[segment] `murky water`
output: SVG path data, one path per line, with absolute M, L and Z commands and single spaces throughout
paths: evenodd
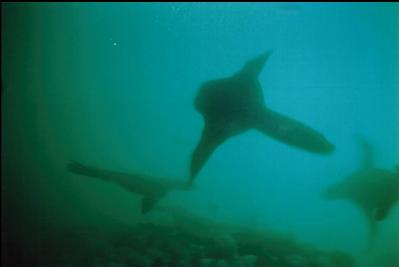
M 341 266 L 393 267 L 399 264 L 399 213 L 395 188 L 399 183 L 380 182 L 370 190 L 364 177 L 335 201 L 324 198 L 322 192 L 358 171 L 381 168 L 396 177 L 394 168 L 399 164 L 398 118 L 398 50 L 399 8 L 397 4 L 215 3 L 108 3 L 22 4 L 2 3 L 2 250 L 3 266 Z M 218 144 L 200 168 L 190 188 L 184 187 L 189 180 L 192 157 L 207 122 L 195 106 L 195 100 L 205 82 L 222 78 L 232 82 L 212 87 L 212 94 L 205 94 L 204 101 L 212 130 L 209 134 Z M 249 61 L 268 51 L 272 51 L 257 75 L 249 79 L 232 79 Z M 370 226 L 361 205 L 367 207 L 376 222 L 376 233 L 372 248 L 368 247 Z M 313 134 L 309 127 L 334 146 L 332 153 L 323 153 Z M 254 100 L 287 119 L 252 111 Z M 373 161 L 365 167 L 365 150 L 358 140 L 368 140 Z M 83 165 L 74 172 L 66 167 L 72 160 Z

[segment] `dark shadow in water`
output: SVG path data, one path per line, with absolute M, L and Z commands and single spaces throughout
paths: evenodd
M 328 141 L 323 135 L 310 127 L 298 121 L 273 111 L 265 106 L 262 88 L 258 80 L 258 76 L 269 57 L 272 52 L 267 52 L 247 62 L 240 71 L 230 77 L 206 82 L 201 87 L 195 100 L 195 107 L 202 115 L 204 119 L 204 128 L 199 142 L 192 155 L 190 170 L 190 181 L 191 183 L 215 150 L 227 140 L 232 137 L 245 132 L 251 129 L 256 129 L 267 136 L 294 147 L 317 154 L 329 154 L 335 150 L 335 146 Z

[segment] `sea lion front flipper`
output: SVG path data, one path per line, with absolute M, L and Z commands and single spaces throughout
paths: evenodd
M 142 198 L 141 209 L 141 213 L 144 214 L 145 214 L 153 209 L 156 203 L 162 198 L 163 194 L 159 194 L 161 195 L 146 195 Z
M 370 169 L 374 167 L 375 156 L 375 152 L 373 147 L 368 140 L 367 141 L 364 137 L 360 135 L 356 135 L 356 138 L 361 149 L 362 157 L 361 164 L 363 169 Z
M 203 166 L 208 160 L 217 147 L 224 142 L 227 138 L 225 134 L 223 134 L 224 130 L 223 125 L 219 125 L 215 123 L 206 122 L 199 142 L 192 155 L 190 169 L 190 178 L 189 182 L 191 184 L 196 176 Z
M 254 127 L 261 132 L 273 138 L 289 145 L 294 146 L 307 151 L 320 154 L 328 154 L 335 150 L 335 146 L 332 144 L 320 133 L 300 122 L 266 108 L 259 111 L 255 117 L 255 123 Z
M 369 227 L 369 230 L 368 243 L 366 251 L 368 251 L 368 252 L 372 250 L 375 244 L 378 232 L 378 227 L 377 222 L 374 215 L 369 213 L 366 211 L 365 210 L 365 215 L 366 215 Z

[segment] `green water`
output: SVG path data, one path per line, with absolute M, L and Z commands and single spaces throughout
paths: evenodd
M 372 251 L 367 251 L 368 225 L 360 211 L 348 201 L 325 201 L 319 196 L 323 190 L 359 168 L 361 156 L 355 135 L 363 135 L 376 149 L 375 163 L 380 167 L 391 171 L 399 162 L 398 67 L 399 4 L 316 4 L 154 3 L 78 3 L 54 4 L 2 3 L 1 31 L 2 79 L 2 248 L 7 256 L 3 266 L 28 266 L 77 266 L 239 266 L 229 256 L 257 255 L 258 260 L 250 266 L 328 266 L 303 260 L 320 254 L 306 254 L 304 249 L 278 250 L 275 262 L 260 261 L 267 258 L 253 247 L 244 248 L 238 236 L 233 251 L 223 242 L 221 253 L 199 256 L 190 250 L 197 262 L 181 255 L 162 263 L 151 260 L 158 257 L 137 247 L 154 246 L 158 252 L 171 247 L 188 247 L 194 243 L 212 247 L 209 237 L 219 234 L 202 232 L 215 222 L 258 231 L 282 233 L 281 242 L 292 248 L 292 243 L 308 244 L 318 251 L 341 251 L 348 254 L 361 266 L 392 267 L 399 262 L 399 208 L 395 205 L 388 217 L 379 223 L 378 239 Z M 183 181 L 187 180 L 191 155 L 200 137 L 204 121 L 192 104 L 202 82 L 228 76 L 238 71 L 246 61 L 268 50 L 274 50 L 259 76 L 266 106 L 308 124 L 322 133 L 337 147 L 331 155 L 319 155 L 296 149 L 251 130 L 228 140 L 215 151 L 196 178 L 191 191 L 173 191 L 161 199 L 154 210 L 144 215 L 140 212 L 141 196 L 127 191 L 118 185 L 69 173 L 65 165 L 71 160 L 122 172 L 136 172 L 158 177 L 170 177 Z M 135 237 L 124 239 L 126 251 L 115 253 L 115 236 L 130 234 Z M 183 213 L 182 228 L 171 222 L 171 218 Z M 201 262 L 201 258 L 222 258 L 224 263 Z M 144 241 L 158 238 L 168 244 L 163 246 Z M 108 257 L 107 253 L 129 257 L 130 261 Z M 299 258 L 281 260 L 285 254 Z M 192 241 L 197 232 L 202 238 Z M 271 238 L 266 244 L 279 243 Z M 335 262 L 333 266 L 351 266 Z M 175 231 L 175 238 L 166 234 Z M 88 240 L 97 245 L 86 245 Z M 79 253 L 69 247 L 78 247 Z

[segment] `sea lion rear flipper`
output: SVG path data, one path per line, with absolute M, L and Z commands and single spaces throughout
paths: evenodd
M 71 160 L 67 165 L 67 167 L 68 171 L 73 173 L 91 177 L 95 177 L 107 180 L 113 176 L 113 173 L 109 171 L 99 168 L 93 167 L 88 165 L 82 164 L 76 161 Z

